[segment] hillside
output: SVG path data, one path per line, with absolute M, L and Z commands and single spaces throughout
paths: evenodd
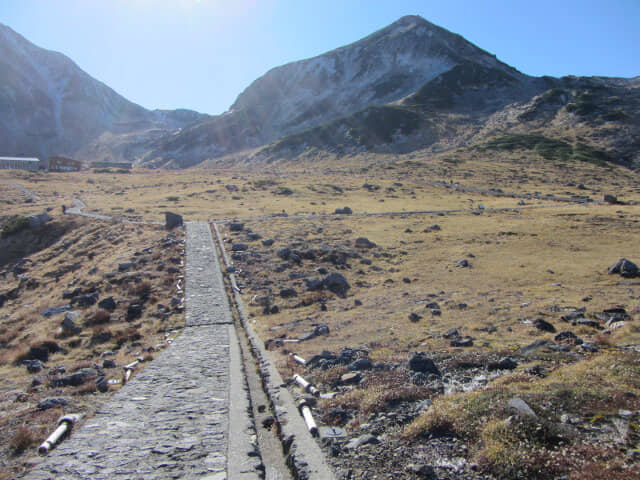
M 100 158 L 88 154 L 104 142 L 104 134 L 115 136 L 154 129 L 165 133 L 202 119 L 204 115 L 189 111 L 149 111 L 129 101 L 104 84 L 91 77 L 63 54 L 39 48 L 6 26 L 0 24 L 0 136 L 0 155 L 30 155 L 44 157 L 55 154 L 75 155 L 80 151 L 82 160 L 102 160 L 106 157 L 115 160 L 132 160 L 131 155 L 112 155 L 108 145 L 104 146 Z
M 186 129 L 171 138 L 165 137 L 154 143 L 142 162 L 149 165 L 190 166 L 208 158 L 214 159 L 245 150 L 255 148 L 290 134 L 298 135 L 305 130 L 344 118 L 370 108 L 376 108 L 398 101 L 420 89 L 423 85 L 459 65 L 469 64 L 498 72 L 529 89 L 530 79 L 464 39 L 417 16 L 408 16 L 356 42 L 313 58 L 291 63 L 271 70 L 251 84 L 237 99 L 228 112 Z

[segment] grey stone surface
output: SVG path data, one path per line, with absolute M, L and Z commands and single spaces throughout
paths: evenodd
M 206 223 L 187 224 L 186 301 L 187 326 L 173 344 L 135 376 L 85 423 L 24 478 L 31 479 L 109 479 L 116 478 L 137 479 L 202 478 L 255 480 L 259 478 L 261 460 L 253 442 L 254 427 L 248 412 L 249 402 L 232 318 L 209 228 Z

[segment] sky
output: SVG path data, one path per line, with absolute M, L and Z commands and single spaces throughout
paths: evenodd
M 187 108 L 210 114 L 224 113 L 249 84 L 272 68 L 294 61 L 315 56 L 355 41 L 388 25 L 405 15 L 418 15 L 463 37 L 524 73 L 535 76 L 592 75 L 631 77 L 640 75 L 640 0 L 257 0 L 0 0 L 0 23 L 7 25 L 40 47 L 64 53 L 90 75 L 106 84 L 128 99 L 147 108 Z

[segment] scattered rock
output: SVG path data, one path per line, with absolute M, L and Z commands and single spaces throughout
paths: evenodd
M 277 256 L 283 260 L 289 260 L 290 257 L 292 253 L 291 249 L 287 247 L 281 249 L 277 252 Z
M 350 286 L 346 279 L 343 275 L 336 273 L 329 273 L 322 281 L 322 285 L 327 289 L 342 298 L 346 297 L 347 290 L 350 289 Z
M 441 230 L 441 228 L 439 225 L 435 224 L 428 227 L 423 231 L 426 233 L 428 233 Z
M 181 215 L 166 211 L 165 214 L 165 228 L 169 230 L 183 225 L 183 218 Z
M 609 204 L 618 204 L 620 203 L 617 198 L 616 196 L 609 194 L 605 194 L 604 197 L 604 202 L 608 203 Z
M 574 311 L 576 312 L 571 312 L 561 316 L 561 320 L 562 320 L 569 323 L 575 324 L 578 319 L 580 319 L 584 318 L 584 312 L 580 311 Z
M 103 362 L 102 368 L 107 369 L 116 368 L 117 366 L 115 361 L 111 359 L 105 359 Z
M 518 365 L 518 363 L 510 357 L 504 357 L 497 362 L 488 364 L 488 370 L 492 371 L 499 370 L 511 370 L 515 369 Z
M 465 259 L 462 259 L 458 261 L 455 266 L 459 268 L 466 268 L 470 267 L 470 263 Z
M 366 434 L 359 437 L 353 439 L 346 443 L 344 448 L 348 450 L 353 449 L 358 449 L 364 445 L 373 444 L 377 444 L 381 441 L 375 436 L 371 434 Z
M 368 358 L 360 358 L 348 365 L 349 370 L 354 371 L 370 370 L 373 366 L 371 360 Z
M 548 348 L 546 349 L 556 350 L 557 345 L 551 341 L 547 340 L 536 340 L 531 344 L 521 348 L 518 352 L 520 355 L 527 356 L 531 355 L 543 349 Z
M 356 372 L 352 372 L 344 374 L 341 377 L 341 384 L 345 385 L 349 385 L 358 384 L 362 378 L 360 373 Z
M 109 389 L 109 384 L 107 378 L 104 376 L 99 376 L 95 381 L 96 388 L 102 393 L 106 393 Z
M 630 278 L 640 275 L 638 267 L 635 263 L 625 258 L 620 258 L 617 262 L 608 269 L 608 274 L 619 274 L 624 277 Z
M 48 409 L 60 406 L 64 407 L 64 406 L 68 405 L 68 399 L 61 397 L 51 397 L 43 399 L 39 402 L 37 408 L 40 410 L 48 410 Z
M 406 466 L 406 471 L 415 475 L 422 479 L 431 480 L 435 480 L 438 478 L 433 466 L 425 464 L 410 464 Z
M 443 336 L 445 339 L 449 339 L 459 337 L 459 332 L 456 328 L 452 328 L 443 334 Z
M 67 300 L 72 298 L 82 293 L 82 289 L 80 288 L 76 288 L 72 290 L 70 289 L 66 289 L 63 291 L 62 298 Z
M 418 322 L 423 317 L 418 314 L 414 312 L 412 312 L 409 316 L 409 320 L 414 323 Z
M 262 241 L 262 245 L 265 246 L 272 246 L 274 243 L 274 239 L 270 238 L 266 239 L 263 239 Z
M 47 318 L 63 313 L 71 309 L 71 305 L 63 305 L 61 306 L 51 307 L 46 309 L 41 312 L 41 315 Z
M 73 297 L 70 301 L 70 305 L 72 306 L 76 305 L 80 307 L 85 308 L 93 305 L 97 303 L 99 297 L 99 293 L 93 292 L 92 293 L 88 293 L 80 295 Z
M 516 410 L 520 414 L 524 416 L 528 416 L 537 417 L 537 415 L 525 401 L 518 397 L 513 397 L 508 403 L 508 407 Z
M 51 386 L 54 387 L 79 386 L 98 376 L 98 372 L 92 368 L 84 368 L 67 376 L 60 378 L 51 380 Z
M 249 249 L 248 245 L 243 243 L 234 243 L 231 248 L 231 250 L 235 252 L 246 251 Z
M 356 239 L 355 243 L 355 247 L 358 248 L 367 249 L 374 248 L 377 246 L 376 244 L 365 237 L 360 237 Z
M 409 360 L 408 365 L 411 371 L 437 375 L 440 376 L 441 374 L 439 370 L 433 361 L 423 352 L 418 352 L 413 355 Z
M 143 309 L 142 305 L 136 304 L 130 304 L 127 310 L 126 317 L 126 321 L 130 321 L 129 322 L 138 318 L 142 315 Z
M 34 359 L 32 360 L 23 360 L 22 364 L 26 366 L 28 372 L 31 373 L 37 373 L 44 369 L 44 365 L 40 360 Z
M 48 361 L 49 356 L 50 352 L 49 349 L 43 346 L 32 346 L 29 350 L 28 356 L 27 360 L 38 360 L 45 363 Z
M 244 230 L 244 223 L 240 222 L 231 222 L 229 226 L 229 230 L 233 232 L 239 232 L 243 230 Z
M 556 331 L 555 327 L 550 323 L 546 321 L 541 318 L 537 318 L 539 319 L 534 320 L 533 324 L 536 329 L 543 331 L 553 333 L 557 332 Z
M 98 307 L 105 310 L 112 312 L 116 309 L 116 303 L 113 297 L 111 296 L 105 298 L 98 303 Z
M 453 347 L 469 347 L 473 346 L 473 340 L 471 337 L 467 336 L 466 337 L 456 338 L 452 339 L 450 342 L 450 346 Z
M 583 340 L 576 336 L 573 332 L 569 331 L 564 331 L 555 336 L 554 339 L 557 343 L 562 344 L 573 346 L 581 345 L 583 342 Z
M 597 329 L 602 329 L 602 327 L 598 321 L 586 318 L 581 318 L 583 319 L 579 319 L 576 323 L 577 325 L 586 326 Z
M 283 298 L 289 298 L 297 296 L 297 293 L 295 289 L 291 288 L 285 288 L 280 290 L 280 296 Z
M 353 213 L 352 209 L 346 206 L 344 208 L 340 209 L 341 208 L 336 209 L 334 213 L 336 214 L 340 214 L 349 215 Z
M 79 317 L 79 312 L 73 311 L 68 311 L 65 315 L 63 320 L 61 324 L 62 331 L 64 335 L 69 336 L 75 335 L 81 332 L 82 328 L 78 326 L 75 322 Z
M 118 265 L 118 271 L 123 272 L 125 272 L 132 269 L 136 266 L 136 262 L 123 262 Z

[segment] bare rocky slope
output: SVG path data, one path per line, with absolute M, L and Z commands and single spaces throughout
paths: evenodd
M 93 160 L 131 160 L 131 152 L 112 153 L 105 139 L 117 146 L 127 140 L 112 141 L 114 136 L 152 131 L 166 133 L 207 117 L 196 112 L 186 110 L 168 111 L 149 111 L 127 100 L 105 85 L 90 76 L 63 54 L 43 49 L 33 44 L 7 26 L 0 24 L 0 123 L 0 155 L 31 155 L 44 157 L 56 154 L 79 155 L 83 159 L 88 159 L 90 152 L 100 151 L 100 156 L 93 155 Z
M 361 152 L 403 153 L 418 150 L 439 154 L 453 149 L 534 150 L 546 158 L 575 159 L 601 164 L 609 162 L 640 168 L 640 79 L 563 77 L 529 77 L 459 36 L 416 16 L 407 16 L 359 41 L 309 59 L 274 68 L 248 86 L 224 115 L 208 116 L 187 110 L 149 111 L 124 99 L 105 85 L 91 78 L 64 55 L 40 49 L 0 24 L 0 106 L 0 154 L 31 155 L 70 154 L 87 161 L 116 160 L 147 167 L 184 168 L 200 164 L 214 166 L 226 162 L 269 162 L 303 157 L 313 159 L 316 153 L 342 155 Z
M 529 90 L 532 80 L 464 39 L 417 16 L 407 16 L 361 40 L 313 58 L 291 63 L 271 70 L 251 84 L 237 99 L 228 112 L 183 130 L 179 135 L 161 138 L 144 157 L 144 163 L 151 165 L 163 165 L 186 166 L 261 146 L 287 135 L 299 133 L 355 114 L 371 107 L 376 108 L 399 100 L 414 93 L 424 85 L 459 65 L 470 64 L 508 78 Z
M 638 79 L 530 77 L 505 64 L 461 37 L 415 16 L 408 16 L 359 41 L 316 57 L 275 68 L 252 83 L 238 98 L 227 113 L 184 129 L 178 134 L 151 142 L 141 161 L 148 166 L 183 167 L 201 163 L 215 166 L 223 160 L 257 162 L 308 157 L 325 152 L 340 155 L 368 151 L 402 153 L 426 148 L 435 153 L 458 148 L 484 148 L 496 141 L 504 149 L 542 149 L 537 145 L 542 142 L 546 157 L 585 160 L 593 163 L 612 162 L 638 168 L 640 164 L 638 153 L 640 88 Z

